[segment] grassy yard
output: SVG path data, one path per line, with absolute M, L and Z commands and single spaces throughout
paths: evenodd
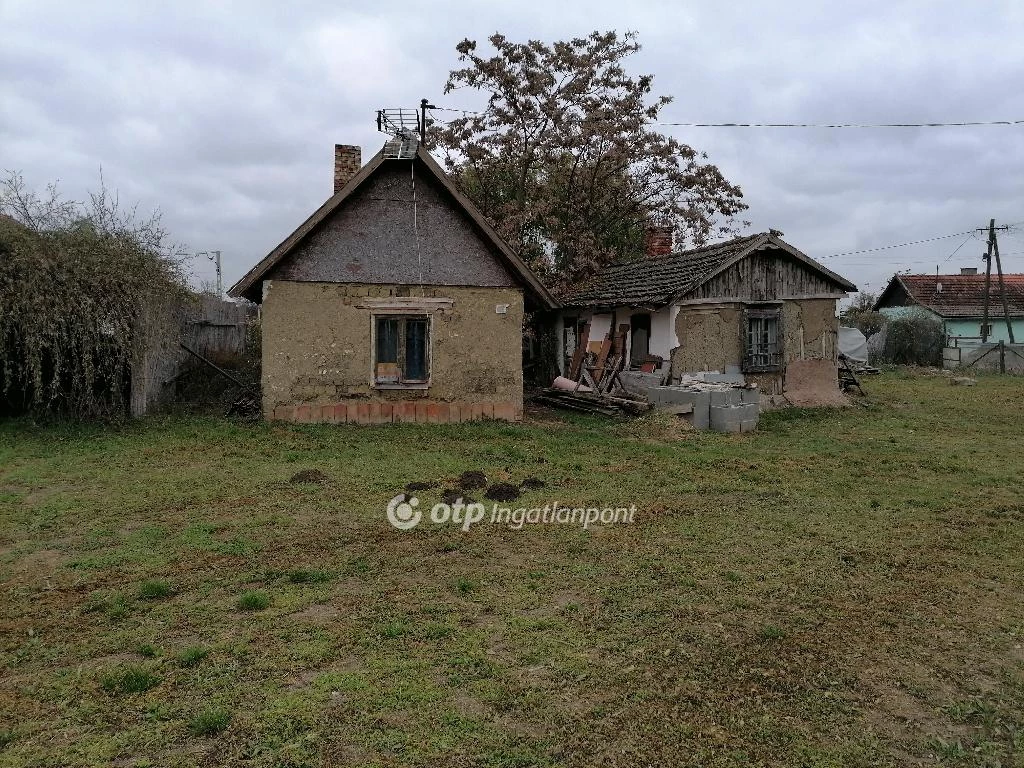
M 866 382 L 871 397 L 854 409 L 770 413 L 754 435 L 676 434 L 662 423 L 610 422 L 540 412 L 524 425 L 253 426 L 211 419 L 154 419 L 112 430 L 0 424 L 0 766 L 598 766 L 905 766 L 1007 766 L 1024 764 L 1024 457 L 1024 379 L 982 377 L 976 387 L 952 387 L 945 378 L 896 372 Z M 426 522 L 404 533 L 386 523 L 384 505 L 410 481 L 440 483 L 416 494 L 426 509 L 466 470 L 482 470 L 491 482 L 539 478 L 547 487 L 527 491 L 517 505 L 535 507 L 552 498 L 575 505 L 637 504 L 635 523 L 592 527 L 477 524 L 467 532 Z M 288 482 L 307 468 L 326 474 L 327 484 Z

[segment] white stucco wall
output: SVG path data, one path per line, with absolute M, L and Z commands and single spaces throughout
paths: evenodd
M 671 306 L 654 311 L 632 307 L 617 307 L 614 316 L 615 325 L 629 325 L 633 314 L 649 314 L 651 318 L 651 332 L 649 344 L 649 354 L 663 357 L 667 369 L 672 349 L 679 345 L 675 331 L 675 320 L 679 307 Z M 612 329 L 613 313 L 593 313 L 587 309 L 576 312 L 566 311 L 561 314 L 556 324 L 559 366 L 564 375 L 564 317 L 579 317 L 591 323 L 590 342 L 601 341 Z M 627 338 L 627 354 L 631 353 L 631 333 Z

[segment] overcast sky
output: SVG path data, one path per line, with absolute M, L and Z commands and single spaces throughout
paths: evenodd
M 124 200 L 160 210 L 171 233 L 193 251 L 220 249 L 227 287 L 276 245 L 332 193 L 333 143 L 359 143 L 367 159 L 384 143 L 373 121 L 377 107 L 416 106 L 423 96 L 440 106 L 474 108 L 481 101 L 471 93 L 442 94 L 448 71 L 458 65 L 454 46 L 464 37 L 483 41 L 496 30 L 513 39 L 557 40 L 605 29 L 638 30 L 643 50 L 627 64 L 633 73 L 654 73 L 656 91 L 676 97 L 664 118 L 681 122 L 920 122 L 1024 119 L 1024 2 L 899 2 L 621 2 L 353 2 L 121 3 L 0 0 L 0 168 L 18 170 L 38 189 L 57 178 L 67 197 L 79 198 L 98 183 L 99 169 Z M 980 265 L 981 240 L 964 243 L 964 235 L 908 248 L 830 258 L 831 254 L 941 236 L 997 222 L 1021 224 L 1001 242 L 1007 270 L 1024 271 L 1024 126 L 839 130 L 815 129 L 664 128 L 709 156 L 744 192 L 752 231 L 783 230 L 788 241 L 868 290 L 878 290 L 895 270 L 930 272 Z M 212 263 L 195 261 L 199 279 L 211 279 Z

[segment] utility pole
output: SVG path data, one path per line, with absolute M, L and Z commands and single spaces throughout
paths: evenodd
M 991 219 L 987 229 L 976 229 L 980 232 L 988 232 L 987 250 L 983 257 L 986 261 L 986 272 L 982 336 L 982 343 L 987 343 L 988 337 L 992 259 L 995 255 L 1002 306 L 1010 342 L 1014 344 L 1014 337 L 1012 327 L 1012 322 L 1009 315 L 997 238 L 997 230 L 1006 231 L 1010 228 L 1006 226 L 995 227 L 995 219 Z
M 221 254 L 221 250 L 215 250 L 211 251 L 204 251 L 195 253 L 195 257 L 204 256 L 215 263 L 216 273 L 216 285 L 217 297 L 222 300 L 223 296 L 222 275 Z
M 1007 331 L 1010 344 L 1015 344 L 1012 322 L 1009 313 L 998 244 L 993 220 L 990 224 L 990 235 L 996 262 L 1001 299 Z
M 986 262 L 983 319 L 981 331 L 981 338 L 982 344 L 987 343 L 989 330 L 989 305 L 991 274 L 992 246 L 991 236 L 988 241 L 988 246 L 987 251 L 983 256 Z M 990 228 L 994 226 L 994 219 L 990 221 Z

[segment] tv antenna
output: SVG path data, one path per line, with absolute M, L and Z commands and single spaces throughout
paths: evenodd
M 420 100 L 420 109 L 396 108 L 384 108 L 377 111 L 377 130 L 390 135 L 395 138 L 386 145 L 385 152 L 387 156 L 402 159 L 411 159 L 415 154 L 418 144 L 426 145 L 426 132 L 427 110 L 435 108 L 426 98 Z

